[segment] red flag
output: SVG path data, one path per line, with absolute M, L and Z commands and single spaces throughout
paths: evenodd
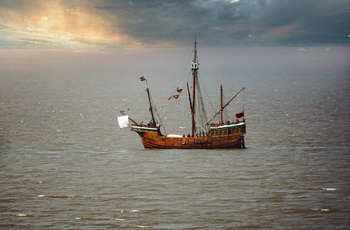
M 236 114 L 236 118 L 240 118 L 244 117 L 244 111 L 241 112 Z
M 178 99 L 179 95 L 178 94 L 175 94 L 174 96 L 173 94 L 173 98 Z
M 147 79 L 143 76 L 141 76 L 140 79 L 140 81 L 145 81 Z

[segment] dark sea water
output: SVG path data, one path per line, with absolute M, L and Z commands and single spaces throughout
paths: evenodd
M 117 122 L 120 110 L 128 111 L 137 120 L 148 119 L 147 102 L 143 97 L 146 85 L 138 80 L 141 75 L 147 76 L 149 86 L 159 110 L 164 113 L 164 125 L 169 133 L 188 132 L 188 101 L 174 100 L 164 109 L 159 109 L 183 79 L 187 80 L 191 48 L 166 49 L 118 49 L 95 51 L 24 50 L 0 50 L 0 229 L 260 229 L 350 229 L 350 47 L 330 46 L 308 47 L 261 47 L 199 48 L 200 74 L 207 93 L 213 95 L 214 107 L 218 97 L 219 83 L 223 83 L 227 98 L 246 86 L 244 98 L 240 97 L 233 112 L 244 108 L 247 122 L 246 149 L 222 150 L 145 150 L 138 136 L 127 129 L 119 129 Z M 183 103 L 183 107 L 175 107 L 177 103 Z M 209 115 L 213 110 L 207 109 Z

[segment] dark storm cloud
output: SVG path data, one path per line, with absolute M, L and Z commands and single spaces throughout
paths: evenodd
M 160 40 L 187 40 L 196 33 L 202 40 L 208 43 L 261 43 L 328 42 L 348 42 L 350 31 L 350 1 L 344 0 L 244 0 L 237 1 L 216 0 L 206 0 L 170 1 L 164 0 L 140 1 L 102 1 L 96 2 L 96 8 L 109 13 L 121 13 L 122 17 L 117 17 L 124 32 L 145 42 L 150 42 Z
M 262 18 L 263 22 L 271 26 L 284 26 L 293 25 L 298 31 L 297 33 L 293 34 L 289 40 L 297 42 L 348 42 L 349 40 L 348 36 L 350 33 L 350 27 L 348 26 L 350 21 L 350 2 L 346 0 L 336 0 L 332 1 L 322 0 L 305 0 L 279 1 L 275 0 L 267 7 Z
M 102 44 L 116 46 L 139 44 L 190 43 L 196 33 L 202 43 L 211 44 L 279 44 L 308 43 L 350 43 L 350 0 L 344 0 L 151 0 L 93 0 L 89 1 L 77 0 L 57 0 L 50 2 L 43 0 L 26 1 L 22 0 L 0 1 L 0 39 L 4 43 L 12 38 L 7 35 L 12 32 L 14 38 L 18 33 L 33 37 L 25 38 L 31 40 L 47 40 L 54 45 L 62 41 L 48 40 L 53 37 L 58 38 L 66 38 L 65 43 L 76 41 L 87 44 Z M 66 8 L 75 11 L 68 14 L 64 12 Z M 61 12 L 58 18 L 58 13 L 52 12 Z M 23 17 L 19 21 L 18 17 Z

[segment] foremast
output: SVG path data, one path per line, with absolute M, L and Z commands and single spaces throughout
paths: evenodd
M 150 92 L 147 84 L 147 89 L 146 89 L 148 97 L 149 105 L 149 107 L 150 105 L 149 110 L 151 114 L 151 117 L 153 125 L 156 125 L 156 123 L 153 110 L 151 98 Z

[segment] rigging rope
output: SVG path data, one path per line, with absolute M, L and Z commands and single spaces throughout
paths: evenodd
M 163 128 L 166 135 L 167 135 L 167 132 L 164 125 L 163 126 L 163 122 L 160 115 L 159 114 L 158 109 L 157 111 L 157 107 L 152 98 L 151 96 L 152 105 L 153 103 L 154 111 L 155 111 L 160 122 L 161 127 Z
M 142 95 L 143 97 L 144 92 L 146 92 L 146 90 L 144 91 L 142 91 L 138 97 L 137 97 L 135 101 L 130 104 L 128 109 L 126 110 L 131 111 L 130 107 L 131 109 L 137 101 L 141 98 Z
M 199 78 L 200 83 L 204 89 L 205 94 L 207 98 L 208 103 L 211 107 L 212 110 L 215 111 L 217 110 L 215 109 L 211 100 L 209 94 L 204 85 L 202 81 L 202 77 L 201 79 L 199 72 L 197 75 L 198 75 L 198 80 Z

